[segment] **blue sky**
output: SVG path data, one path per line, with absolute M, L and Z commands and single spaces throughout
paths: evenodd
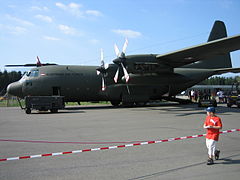
M 54 62 L 59 64 L 80 65 L 100 65 L 100 49 L 103 48 L 105 61 L 109 63 L 115 58 L 113 45 L 116 43 L 121 48 L 127 36 L 129 43 L 127 50 L 127 55 L 134 54 L 141 54 L 154 53 L 161 54 L 202 43 L 206 41 L 215 20 L 220 20 L 224 21 L 227 27 L 228 35 L 233 35 L 240 34 L 240 0 L 134 0 L 122 0 L 120 1 L 108 0 L 23 0 L 0 0 L 0 68 L 3 72 L 5 64 L 15 64 L 36 63 L 36 56 L 39 56 L 43 63 L 50 62 Z M 231 53 L 234 67 L 240 67 L 240 51 Z M 17 69 L 8 68 L 9 71 Z

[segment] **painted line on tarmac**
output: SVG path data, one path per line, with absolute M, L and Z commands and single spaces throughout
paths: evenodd
M 162 140 L 150 141 L 135 143 L 131 144 L 127 144 L 115 146 L 103 147 L 88 149 L 79 150 L 64 152 L 49 153 L 45 154 L 34 155 L 22 156 L 16 157 L 4 158 L 0 159 L 0 162 L 15 160 L 26 159 L 38 158 L 43 157 L 57 156 L 61 155 L 70 154 L 74 154 L 84 152 L 96 151 L 105 150 L 115 149 L 120 148 L 137 146 L 151 144 L 155 144 L 165 142 L 170 142 L 178 140 L 182 140 L 186 139 L 195 138 L 206 136 L 206 134 L 203 134 L 199 135 L 186 136 L 182 137 L 172 138 Z M 220 131 L 220 134 L 230 133 L 240 131 L 240 129 L 232 129 L 230 130 Z

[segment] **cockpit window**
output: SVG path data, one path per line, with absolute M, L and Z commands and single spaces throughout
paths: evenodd
M 31 77 L 38 77 L 39 73 L 39 71 L 37 70 L 32 70 L 30 76 Z
M 39 75 L 39 70 L 30 70 L 32 71 L 25 72 L 20 80 L 20 82 L 22 82 L 26 80 L 27 79 L 29 78 L 27 77 L 38 77 Z
M 28 76 L 29 77 L 31 73 L 31 71 L 27 71 L 29 72 L 26 72 L 26 76 Z
M 38 77 L 39 75 L 39 70 L 32 70 L 28 72 L 27 71 L 26 76 L 31 77 Z

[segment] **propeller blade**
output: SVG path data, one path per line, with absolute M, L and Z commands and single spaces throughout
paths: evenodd
M 5 65 L 5 67 L 33 67 L 37 65 L 35 64 L 27 64 L 21 65 L 17 64 L 19 65 Z
M 122 51 L 125 55 L 127 47 L 128 45 L 128 39 L 126 38 Z
M 126 84 L 129 80 L 129 75 L 126 69 L 122 63 L 121 64 L 123 69 L 124 75 L 126 82 Z
M 118 68 L 114 77 L 114 82 L 117 83 L 118 79 L 119 72 L 119 68 Z
M 104 67 L 106 69 L 110 68 L 109 67 L 109 64 L 105 64 Z
M 101 61 L 101 66 L 104 67 L 104 60 L 103 53 L 103 49 L 101 49 L 100 59 Z
M 106 64 L 105 64 L 104 60 L 103 49 L 101 49 L 100 54 L 100 65 L 101 63 L 100 68 L 99 66 L 96 70 L 97 75 L 101 74 L 99 73 L 104 73 L 104 72 L 108 67 L 110 65 Z
M 37 67 L 42 66 L 42 65 L 38 56 L 37 57 L 37 64 L 36 62 Z
M 57 65 L 56 63 L 41 63 L 40 59 L 37 55 L 36 60 L 37 60 L 36 64 L 22 64 L 18 65 L 20 64 L 16 65 L 5 65 L 5 67 L 33 67 L 37 66 L 38 67 L 42 66 Z
M 118 58 L 112 61 L 118 65 L 118 68 L 116 73 L 114 77 L 114 80 L 116 84 L 118 80 L 118 78 L 120 65 L 122 68 L 124 73 L 124 77 L 126 81 L 126 84 L 129 80 L 129 75 L 126 69 L 123 64 L 124 63 L 126 59 L 125 55 L 128 44 L 128 39 L 126 38 L 125 42 L 122 49 L 122 52 L 120 52 L 116 44 L 114 44 L 114 49 L 116 54 Z
M 106 87 L 105 84 L 104 77 L 102 77 L 102 91 L 105 91 Z
M 119 57 L 120 57 L 120 52 L 116 44 L 114 44 L 114 48 L 116 56 Z

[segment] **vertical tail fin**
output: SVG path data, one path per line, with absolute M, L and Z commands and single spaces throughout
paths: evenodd
M 226 28 L 224 22 L 220 21 L 215 21 L 215 22 L 210 33 L 208 40 L 208 42 L 211 41 L 222 38 L 227 37 L 227 33 Z
M 231 68 L 232 66 L 231 60 L 230 53 L 227 53 L 223 55 L 219 55 L 208 60 L 200 61 L 189 66 L 192 68 L 212 69 L 223 68 Z M 215 22 L 210 33 L 208 40 L 208 42 L 226 37 L 227 37 L 227 33 L 226 28 L 224 22 L 220 21 L 215 21 Z

